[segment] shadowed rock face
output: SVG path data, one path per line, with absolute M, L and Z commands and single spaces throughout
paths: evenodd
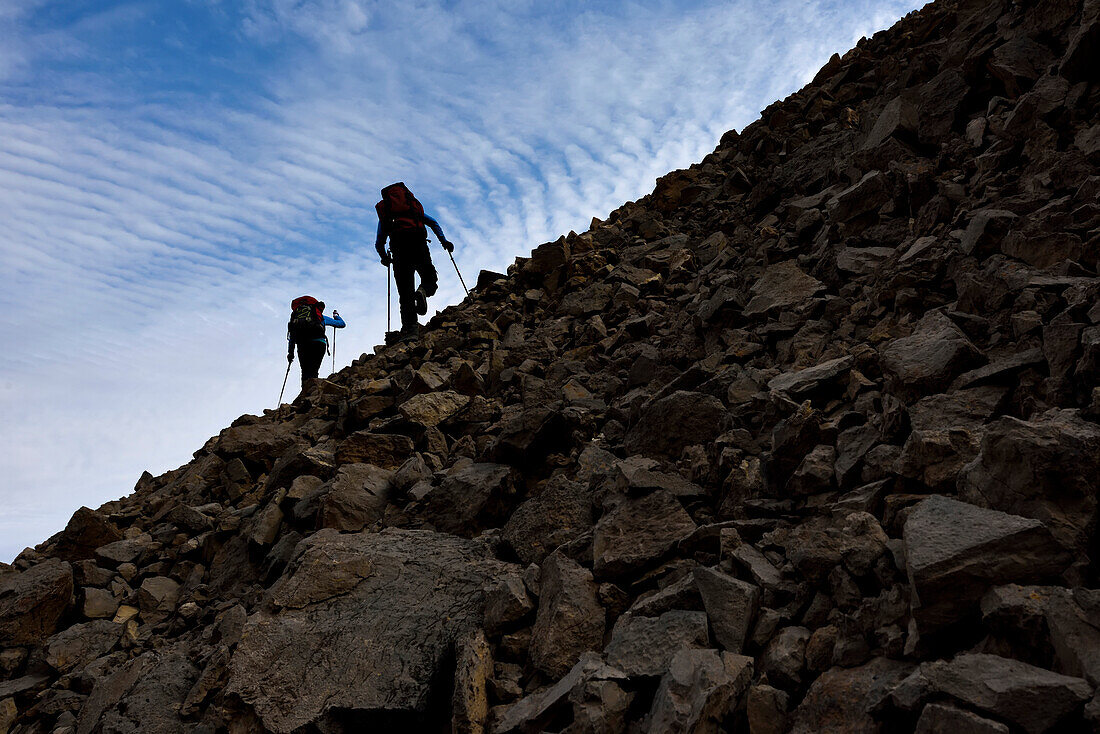
M 251 616 L 230 665 L 228 690 L 253 707 L 266 728 L 283 734 L 321 720 L 331 711 L 366 723 L 374 713 L 381 722 L 407 712 L 410 721 L 430 718 L 432 682 L 454 654 L 454 642 L 481 625 L 488 581 L 519 570 L 492 558 L 484 545 L 451 536 L 421 531 L 388 530 L 378 534 L 343 535 L 324 529 L 300 544 L 286 574 L 269 590 L 266 608 Z
M 1100 21 L 1098 0 L 938 0 L 830 61 L 807 87 L 774 104 L 695 165 L 660 178 L 651 193 L 495 272 L 482 271 L 471 297 L 431 318 L 417 341 L 378 348 L 276 410 L 240 418 L 175 471 L 142 476 L 130 497 L 78 511 L 64 531 L 0 569 L 0 732 L 269 734 L 395 731 L 629 733 L 644 732 L 1048 732 L 1100 730 L 1100 546 L 1096 481 L 1100 467 L 1100 89 L 1095 78 Z

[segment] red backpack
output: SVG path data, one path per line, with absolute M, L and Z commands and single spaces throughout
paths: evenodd
M 325 304 L 310 296 L 303 296 L 293 300 L 291 304 L 292 313 L 288 326 L 288 331 L 294 343 L 299 344 L 324 338 L 326 337 L 323 312 Z
M 375 205 L 380 221 L 385 222 L 392 230 L 407 230 L 417 229 L 426 233 L 425 226 L 423 220 L 424 210 L 421 204 L 403 182 L 398 182 L 381 189 L 382 200 Z

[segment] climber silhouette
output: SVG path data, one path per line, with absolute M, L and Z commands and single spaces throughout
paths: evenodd
M 297 345 L 302 375 L 302 388 L 306 388 L 309 381 L 318 377 L 319 368 L 328 349 L 327 326 L 343 328 L 347 325 L 334 308 L 332 318 L 324 316 L 325 303 L 306 295 L 295 299 L 291 303 L 291 316 L 288 326 L 288 364 L 293 361 L 295 344 Z
M 426 225 L 432 229 L 447 252 L 453 252 L 454 245 L 447 240 L 438 222 L 423 212 L 423 207 L 404 183 L 398 182 L 383 188 L 376 209 L 379 219 L 375 246 L 383 265 L 388 267 L 392 262 L 394 280 L 398 289 L 403 338 L 412 338 L 418 335 L 419 326 L 417 315 L 427 313 L 427 299 L 437 291 L 437 273 L 428 250 Z M 414 276 L 418 272 L 421 282 L 419 288 L 414 288 Z M 388 236 L 391 245 L 388 253 L 384 247 Z

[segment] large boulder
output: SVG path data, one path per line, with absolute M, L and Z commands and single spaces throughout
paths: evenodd
M 20 573 L 12 573 L 0 576 L 0 648 L 13 646 L 38 644 L 56 630 L 60 619 L 70 604 L 74 587 L 72 569 L 69 563 L 54 559 L 49 559 Z
M 857 668 L 833 668 L 821 674 L 811 686 L 793 715 L 791 734 L 878 734 L 883 731 L 880 723 L 873 718 L 870 709 L 913 669 L 911 664 L 879 657 Z
M 944 390 L 956 376 L 983 361 L 983 356 L 956 325 L 940 312 L 932 312 L 921 319 L 916 329 L 910 336 L 897 339 L 884 346 L 880 352 L 881 366 L 890 391 L 904 398 L 916 398 Z
M 57 538 L 51 555 L 69 562 L 92 558 L 96 549 L 102 546 L 122 539 L 122 535 L 114 525 L 101 513 L 86 507 L 81 507 L 71 517 L 66 527 Z
M 474 463 L 451 471 L 438 487 L 433 488 L 426 497 L 425 516 L 437 530 L 464 536 L 475 535 L 482 527 L 497 527 L 507 519 L 515 501 L 511 467 L 503 464 L 485 463 Z
M 752 584 L 733 577 L 715 568 L 699 567 L 694 570 L 694 580 L 714 632 L 715 638 L 721 646 L 729 652 L 740 653 L 753 623 L 759 606 L 760 593 L 758 588 Z
M 1069 562 L 1070 557 L 1041 522 L 979 507 L 941 496 L 934 496 L 923 501 L 910 511 L 904 526 L 905 555 L 912 592 L 913 615 L 922 633 L 944 628 L 977 611 L 977 603 L 986 590 L 994 586 L 1011 582 L 1031 582 L 1057 577 Z
M 267 730 L 285 734 L 314 723 L 322 727 L 327 717 L 355 716 L 361 724 L 425 720 L 433 695 L 451 695 L 433 688 L 456 641 L 481 626 L 486 586 L 496 577 L 518 572 L 519 568 L 496 560 L 485 545 L 446 534 L 389 529 L 377 534 L 343 534 L 325 528 L 300 543 L 286 573 L 268 592 L 266 606 L 251 616 L 231 662 L 228 689 L 253 708 Z M 401 672 L 379 676 L 379 671 Z
M 960 495 L 966 500 L 982 506 L 1041 520 L 1062 544 L 1072 548 L 1094 548 L 1098 508 L 1096 477 L 1100 475 L 1100 426 L 1082 419 L 1076 410 L 1050 410 L 1030 422 L 1004 416 L 987 426 L 979 454 L 964 470 L 959 479 Z
M 662 734 L 666 732 L 690 732 L 694 734 L 717 734 L 725 730 L 722 723 L 736 707 L 747 689 L 752 678 L 753 668 L 752 658 L 736 654 L 709 649 L 683 648 L 673 657 L 654 697 L 648 720 L 647 734 Z
M 922 664 L 890 693 L 890 701 L 901 710 L 914 711 L 930 699 L 946 696 L 1011 723 L 1028 734 L 1040 734 L 1055 730 L 1066 717 L 1081 707 L 1091 697 L 1093 689 L 1085 680 L 1056 673 L 1012 659 L 989 654 L 962 654 L 949 661 L 937 661 Z
M 654 400 L 643 407 L 636 424 L 632 426 L 625 439 L 625 448 L 629 454 L 643 454 L 678 458 L 685 447 L 696 444 L 709 445 L 721 432 L 725 419 L 726 409 L 717 398 L 703 393 L 684 391 L 676 391 L 670 395 Z
M 769 266 L 750 288 L 753 296 L 742 312 L 746 317 L 763 315 L 803 305 L 825 288 L 824 284 L 801 270 L 794 259 Z
M 640 498 L 623 498 L 617 506 L 602 517 L 595 527 L 593 542 L 594 573 L 602 577 L 617 577 L 640 571 L 662 559 L 679 541 L 692 533 L 697 526 L 680 503 L 669 492 L 659 491 Z
M 413 452 L 414 445 L 411 439 L 403 435 L 377 434 L 367 430 L 353 433 L 337 446 L 335 453 L 335 460 L 337 465 L 360 463 L 370 464 L 389 470 L 397 470 Z
M 331 490 L 321 499 L 319 514 L 319 525 L 323 528 L 332 528 L 344 531 L 358 531 L 370 526 L 383 515 L 390 495 L 393 472 L 368 464 L 354 463 L 341 466 L 333 481 Z
M 591 494 L 585 485 L 559 476 L 550 479 L 540 493 L 522 503 L 512 514 L 504 526 L 503 537 L 513 549 L 518 557 L 526 563 L 539 563 L 558 546 L 572 540 L 593 526 L 593 504 Z
M 547 558 L 541 569 L 538 610 L 532 636 L 530 658 L 535 667 L 554 678 L 562 677 L 573 667 L 584 651 L 601 648 L 605 627 L 605 613 L 597 598 L 597 587 L 590 572 L 562 553 L 554 553 Z
M 681 648 L 694 647 L 706 647 L 709 641 L 707 615 L 702 612 L 673 610 L 656 617 L 624 615 L 619 618 L 613 628 L 610 641 L 604 651 L 608 662 L 629 676 L 647 676 L 656 677 L 664 674 L 672 658 Z

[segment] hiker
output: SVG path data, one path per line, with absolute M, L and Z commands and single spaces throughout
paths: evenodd
M 319 368 L 328 350 L 327 327 L 343 328 L 347 325 L 334 308 L 332 318 L 324 316 L 325 303 L 306 295 L 295 299 L 291 303 L 291 316 L 288 325 L 288 368 L 294 357 L 294 348 L 297 344 L 302 374 L 302 389 L 306 388 L 309 381 L 318 377 Z
M 453 252 L 454 245 L 447 240 L 438 222 L 426 214 L 422 206 L 402 181 L 381 189 L 382 200 L 375 206 L 379 219 L 375 246 L 383 265 L 388 267 L 392 260 L 394 280 L 398 289 L 403 338 L 417 337 L 419 324 L 416 315 L 427 313 L 427 299 L 437 291 L 437 274 L 432 262 L 427 243 L 426 225 L 432 229 L 447 252 Z M 414 273 L 420 273 L 420 286 L 414 290 Z M 390 243 L 389 253 L 384 247 L 388 236 Z

